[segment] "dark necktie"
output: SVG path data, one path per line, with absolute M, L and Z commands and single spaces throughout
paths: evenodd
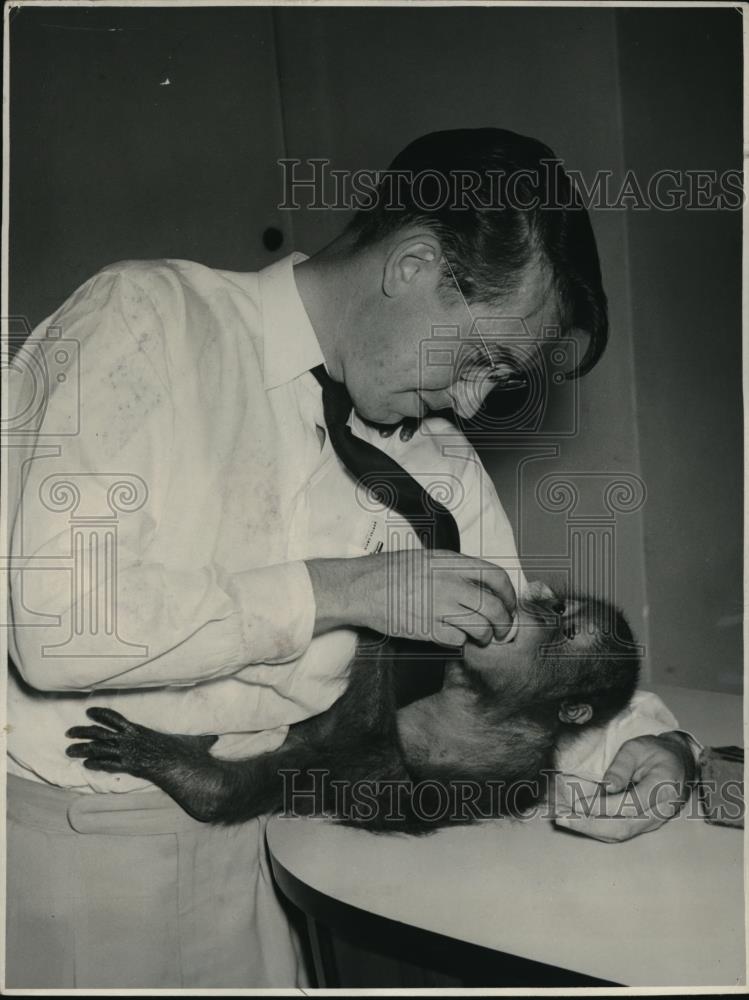
M 379 500 L 408 520 L 425 549 L 443 549 L 460 552 L 460 533 L 452 513 L 442 504 L 430 496 L 416 480 L 385 452 L 353 435 L 347 423 L 352 410 L 352 401 L 344 385 L 333 380 L 322 365 L 312 370 L 322 389 L 324 415 L 332 446 L 341 462 L 354 479 L 370 490 Z M 396 662 L 395 673 L 396 701 L 399 707 L 439 690 L 443 683 L 445 650 L 427 643 L 408 642 L 403 651 L 403 661 Z
M 352 401 L 344 385 L 333 380 L 323 366 L 318 366 L 313 373 L 322 387 L 325 420 L 333 448 L 342 463 L 356 481 L 360 482 L 374 494 L 379 501 L 390 507 L 408 520 L 425 548 L 460 551 L 460 534 L 453 515 L 443 504 L 431 497 L 423 487 L 393 459 L 380 449 L 353 435 L 346 422 L 352 410 Z

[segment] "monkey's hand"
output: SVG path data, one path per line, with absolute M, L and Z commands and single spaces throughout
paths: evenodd
M 221 763 L 208 752 L 218 736 L 195 736 L 161 733 L 131 722 L 114 710 L 102 708 L 89 708 L 86 713 L 97 725 L 72 727 L 66 734 L 69 738 L 87 741 L 69 745 L 66 750 L 68 757 L 83 758 L 83 766 L 90 770 L 128 774 L 151 781 L 172 797 L 187 812 L 200 821 L 214 821 L 227 793 Z

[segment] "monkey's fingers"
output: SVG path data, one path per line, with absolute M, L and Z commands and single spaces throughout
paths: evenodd
M 93 707 L 86 710 L 87 716 L 96 722 L 108 727 L 118 733 L 131 733 L 136 731 L 136 727 L 127 719 L 118 712 L 111 709 Z
M 73 758 L 92 758 L 100 760 L 107 760 L 112 761 L 120 759 L 120 751 L 118 745 L 108 742 L 102 742 L 95 741 L 91 742 L 70 744 L 66 749 L 66 755 Z
M 90 758 L 83 761 L 83 765 L 85 768 L 93 771 L 101 771 L 111 773 L 122 773 L 125 769 L 118 763 Z
M 109 740 L 117 738 L 117 734 L 111 730 L 95 725 L 93 726 L 78 726 L 72 727 L 64 733 L 68 738 L 92 740 L 92 739 Z

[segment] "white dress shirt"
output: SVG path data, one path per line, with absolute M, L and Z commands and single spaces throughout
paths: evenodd
M 21 354 L 46 358 L 51 390 L 39 436 L 19 432 L 9 447 L 11 654 L 22 678 L 9 680 L 9 771 L 82 791 L 125 791 L 145 787 L 142 779 L 90 772 L 64 754 L 66 728 L 84 722 L 87 705 L 108 706 L 147 726 L 184 733 L 219 733 L 216 754 L 237 757 L 280 746 L 290 724 L 327 709 L 342 693 L 357 636 L 342 628 L 312 640 L 316 604 L 304 559 L 329 556 L 353 556 L 419 544 L 408 523 L 357 490 L 318 428 L 324 426 L 320 388 L 311 372 L 324 358 L 294 283 L 293 266 L 305 257 L 296 253 L 254 275 L 218 271 L 187 261 L 125 262 L 107 267 L 85 284 L 35 332 Z M 410 442 L 386 438 L 352 415 L 351 430 L 389 453 L 450 507 L 460 528 L 463 551 L 503 565 L 519 591 L 525 585 L 509 523 L 482 463 L 466 441 L 448 421 L 430 420 Z M 628 737 L 675 728 L 676 722 L 655 696 L 641 693 L 632 709 L 596 740 L 598 756 Z M 33 394 L 28 367 L 19 363 L 10 380 L 13 399 Z

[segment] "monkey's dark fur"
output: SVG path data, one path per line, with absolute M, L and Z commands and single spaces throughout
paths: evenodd
M 526 670 L 514 674 L 477 672 L 464 667 L 464 683 L 471 693 L 469 751 L 459 753 L 460 764 L 409 758 L 398 735 L 394 672 L 404 668 L 401 643 L 392 640 L 360 646 L 345 694 L 326 712 L 292 726 L 281 748 L 246 760 L 228 761 L 210 755 L 213 736 L 195 737 L 161 733 L 133 724 L 112 710 L 91 708 L 87 714 L 101 725 L 74 727 L 67 735 L 91 742 L 70 745 L 68 755 L 85 758 L 84 765 L 93 770 L 128 773 L 153 781 L 198 820 L 216 823 L 236 823 L 286 807 L 296 813 L 324 815 L 372 830 L 423 833 L 449 823 L 465 823 L 479 817 L 521 814 L 543 797 L 545 776 L 552 772 L 559 742 L 575 738 L 585 728 L 604 725 L 628 704 L 638 681 L 639 667 L 630 631 L 621 613 L 604 602 L 588 598 L 580 599 L 587 637 L 576 645 L 559 614 L 564 599 L 536 599 L 523 606 L 541 621 L 556 620 L 554 637 Z M 583 726 L 561 720 L 559 706 L 565 699 L 586 703 L 592 708 L 592 719 Z

